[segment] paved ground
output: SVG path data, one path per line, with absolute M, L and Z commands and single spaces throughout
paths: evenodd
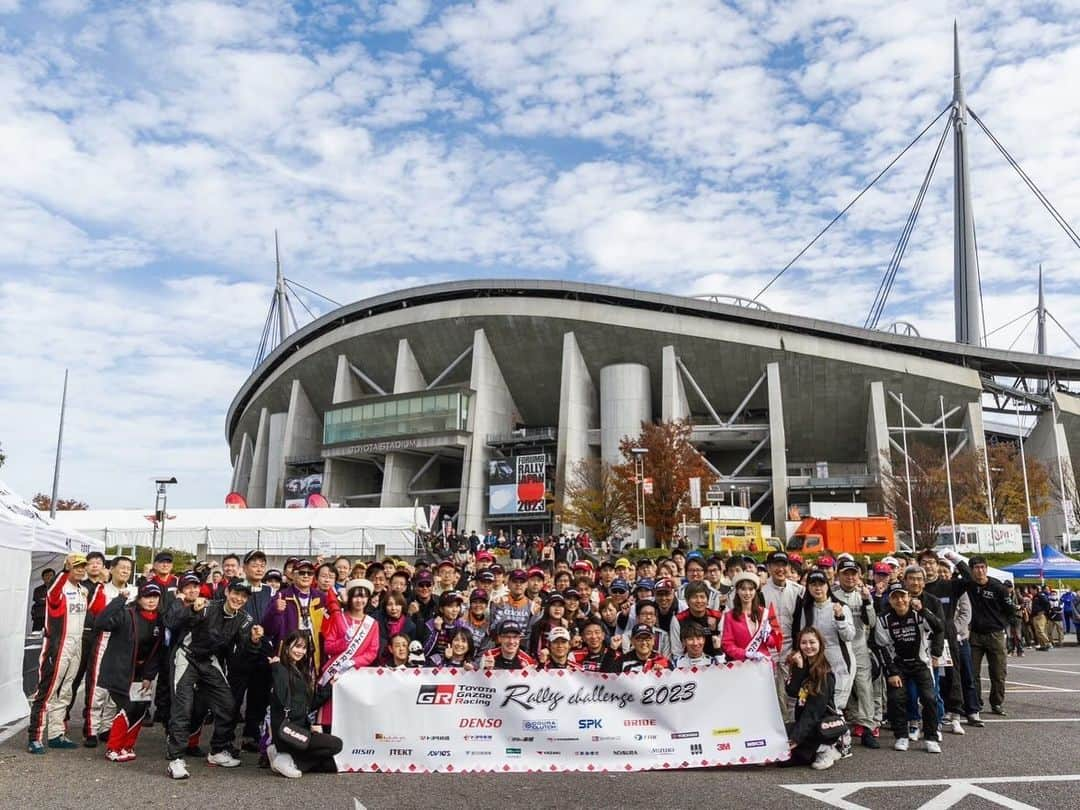
M 929 756 L 918 742 L 908 754 L 895 753 L 887 745 L 881 751 L 856 750 L 855 756 L 820 774 L 809 769 L 742 768 L 610 775 L 590 774 L 522 775 L 316 775 L 288 781 L 255 767 L 253 755 L 245 755 L 245 766 L 228 772 L 191 762 L 192 779 L 177 784 L 165 778 L 161 728 L 149 729 L 139 741 L 139 760 L 125 765 L 106 763 L 100 749 L 54 752 L 39 758 L 25 753 L 23 732 L 0 744 L 0 807 L 85 808 L 89 795 L 105 796 L 111 810 L 182 803 L 185 807 L 252 807 L 316 805 L 324 809 L 406 810 L 430 807 L 494 808 L 527 807 L 791 808 L 796 807 L 886 808 L 890 810 L 1012 808 L 1080 808 L 1080 649 L 1072 643 L 1063 648 L 1010 660 L 1006 719 L 990 719 L 985 729 L 970 729 L 965 737 L 945 736 L 943 756 Z

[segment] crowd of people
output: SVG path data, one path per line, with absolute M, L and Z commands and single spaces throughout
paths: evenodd
M 916 556 L 894 555 L 874 563 L 847 555 L 809 559 L 775 550 L 762 563 L 749 556 L 711 556 L 681 549 L 655 559 L 595 557 L 575 542 L 553 555 L 506 554 L 481 542 L 443 550 L 445 557 L 417 562 L 289 559 L 276 571 L 259 549 L 177 574 L 169 552 L 157 553 L 151 569 L 136 579 L 130 557 L 74 554 L 38 589 L 44 638 L 27 748 L 34 755 L 81 745 L 69 737 L 69 720 L 82 686 L 83 747 L 103 746 L 106 759 L 120 764 L 134 760 L 140 730 L 157 722 L 165 727 L 169 777 L 188 778 L 187 758 L 204 757 L 210 766 L 237 767 L 246 752 L 283 777 L 333 770 L 343 742 L 333 734 L 332 684 L 345 672 L 356 667 L 560 668 L 609 673 L 709 666 L 730 661 L 769 660 L 792 753 L 786 764 L 828 769 L 859 745 L 879 749 L 881 728 L 891 731 L 893 749 L 904 751 L 921 738 L 928 753 L 942 753 L 942 731 L 960 735 L 983 725 L 983 710 L 1005 716 L 1006 655 L 1024 651 L 1023 625 L 1030 622 L 1038 649 L 1048 649 L 1050 616 L 1043 590 L 1015 589 L 989 576 L 986 559 L 925 551 Z M 1069 612 L 1080 642 L 1080 598 L 1057 599 Z M 991 684 L 985 701 L 980 676 L 985 659 Z M 212 722 L 211 739 L 203 745 L 203 728 Z

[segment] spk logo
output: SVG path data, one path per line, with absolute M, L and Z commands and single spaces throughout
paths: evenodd
M 427 684 L 419 687 L 416 703 L 419 705 L 452 705 L 455 687 L 451 684 Z
M 578 723 L 578 727 L 580 730 L 595 729 L 602 729 L 602 719 L 594 718 L 590 718 L 588 719 L 579 719 Z

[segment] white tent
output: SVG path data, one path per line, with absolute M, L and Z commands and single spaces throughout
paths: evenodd
M 23 689 L 23 662 L 29 600 L 30 577 L 35 555 L 41 554 L 53 558 L 73 552 L 87 553 L 93 550 L 104 550 L 103 544 L 78 532 L 55 524 L 10 490 L 0 480 L 0 569 L 5 573 L 0 579 L 0 615 L 6 619 L 0 625 L 0 727 L 28 716 L 29 708 Z
M 415 553 L 416 532 L 428 529 L 424 508 L 396 508 L 268 509 L 169 509 L 164 546 L 187 552 L 215 555 L 231 552 L 241 553 L 257 547 L 272 556 L 342 553 L 351 556 L 372 556 L 379 552 L 388 555 L 411 555 Z M 111 547 L 151 546 L 153 526 L 144 510 L 89 510 L 58 513 L 57 522 L 62 526 L 82 532 Z

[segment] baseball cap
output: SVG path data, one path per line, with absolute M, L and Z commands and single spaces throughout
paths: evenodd
M 548 634 L 547 638 L 550 643 L 558 639 L 561 639 L 566 641 L 570 641 L 570 633 L 565 627 L 554 627 Z
M 634 591 L 644 590 L 653 591 L 655 588 L 655 584 L 653 580 L 649 578 L 644 578 L 637 580 L 634 587 Z
M 528 569 L 527 574 L 527 578 L 537 577 L 544 578 L 545 576 L 544 570 L 541 568 L 535 566 Z
M 616 560 L 615 565 L 616 568 L 624 567 L 628 569 L 631 568 L 631 564 L 628 558 L 623 557 Z
M 785 564 L 789 563 L 789 556 L 783 551 L 771 551 L 766 558 L 766 564 L 778 563 Z
M 887 592 L 887 595 L 890 599 L 894 594 L 899 593 L 909 594 L 909 590 L 900 583 L 895 583 L 890 586 Z
M 585 560 L 579 560 L 574 563 L 572 567 L 572 571 L 592 571 L 592 564 Z
M 477 562 L 484 561 L 494 561 L 494 556 L 490 553 L 486 551 L 480 551 L 475 554 L 475 559 Z
M 167 551 L 161 551 L 156 554 L 154 558 L 154 563 L 163 562 L 173 562 L 173 557 L 171 553 Z
M 475 602 L 489 602 L 489 594 L 485 589 L 479 588 L 472 591 L 469 598 L 470 603 Z
M 565 599 L 579 599 L 580 601 L 581 596 L 579 591 L 575 588 L 569 588 L 565 590 L 564 589 L 563 594 Z
M 453 561 L 449 558 L 445 558 L 440 560 L 437 566 L 437 569 L 441 569 L 445 567 L 455 568 L 456 567 Z
M 695 549 L 688 552 L 685 557 L 686 561 L 695 560 L 704 561 L 704 554 L 699 550 Z
M 526 581 L 529 577 L 528 573 L 523 569 L 515 569 L 510 572 L 509 577 L 510 581 Z
M 69 567 L 73 568 L 79 566 L 86 565 L 88 561 L 86 555 L 81 553 L 76 552 L 68 555 L 67 560 Z
M 840 560 L 837 566 L 837 571 L 840 572 L 851 570 L 859 571 L 859 565 L 852 559 L 848 558 L 846 559 Z
M 264 581 L 275 579 L 279 581 L 283 581 L 283 575 L 281 571 L 277 569 L 269 569 L 264 576 Z
M 464 601 L 462 595 L 454 591 L 444 591 L 439 597 L 438 603 L 440 607 L 449 605 L 455 603 L 460 603 Z
M 629 584 L 623 579 L 614 579 L 608 588 L 611 593 L 628 593 L 630 589 Z
M 243 559 L 244 564 L 248 564 L 255 559 L 261 559 L 265 562 L 267 558 L 264 552 L 261 550 L 255 549 L 257 550 L 252 550 L 246 553 Z
M 498 627 L 497 635 L 522 635 L 522 628 L 518 622 L 511 620 L 504 620 Z
M 884 558 L 883 557 L 882 562 L 889 565 L 893 567 L 900 568 L 900 563 L 896 558 L 892 556 L 888 556 Z
M 294 571 L 297 572 L 305 569 L 309 569 L 314 571 L 315 567 L 313 562 L 306 559 L 302 559 L 297 561 L 294 565 Z
M 504 567 L 500 564 L 496 563 L 490 566 L 486 569 L 494 574 L 501 574 L 505 572 Z
M 237 578 L 230 581 L 227 587 L 228 590 L 240 592 L 250 595 L 251 593 L 251 588 L 245 580 Z
M 433 579 L 429 571 L 423 571 L 416 577 L 416 586 L 429 586 L 433 584 Z
M 138 595 L 141 597 L 161 596 L 162 591 L 159 585 L 155 583 L 147 583 L 139 588 Z
M 828 580 L 827 575 L 823 572 L 818 570 L 814 570 L 808 575 L 806 580 L 807 584 L 818 583 L 828 585 Z
M 817 564 L 819 568 L 833 568 L 835 565 L 835 560 L 830 556 L 825 556 L 818 559 Z
M 177 587 L 182 588 L 190 584 L 201 585 L 201 580 L 198 575 L 193 572 L 184 572 L 179 578 Z
M 557 603 L 561 604 L 565 604 L 565 598 L 563 594 L 557 591 L 554 591 L 548 595 L 546 600 L 548 604 Z
M 793 564 L 800 565 L 804 562 L 802 556 L 796 553 L 792 553 L 788 555 L 788 561 Z
M 663 578 L 656 581 L 654 590 L 657 592 L 666 591 L 675 591 L 674 581 L 669 578 Z
M 878 562 L 873 565 L 873 573 L 877 575 L 881 575 L 882 574 L 887 575 L 891 573 L 891 567 L 887 563 L 883 562 Z
M 654 632 L 651 626 L 644 624 L 636 624 L 633 628 L 631 634 L 631 638 L 646 637 L 652 637 Z
M 481 582 L 495 582 L 495 574 L 488 569 L 483 570 L 476 577 L 477 580 Z

